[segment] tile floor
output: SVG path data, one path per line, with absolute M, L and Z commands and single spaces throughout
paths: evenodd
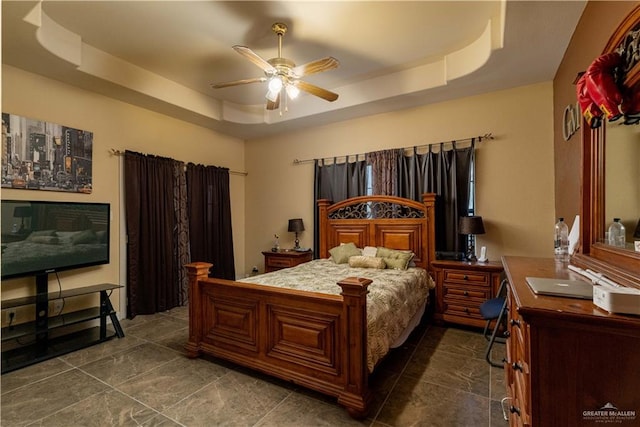
M 371 377 L 370 384 L 375 396 L 369 418 L 359 421 L 353 420 L 332 398 L 213 359 L 187 359 L 181 347 L 187 338 L 187 308 L 181 307 L 169 312 L 122 321 L 126 336 L 16 371 L 1 376 L 1 425 L 5 427 L 24 426 L 258 426 L 446 426 L 505 426 L 499 401 L 505 394 L 504 371 L 489 366 L 484 359 L 485 340 L 479 332 L 423 324 L 417 328 L 404 346 L 391 352 Z M 502 344 L 497 351 L 505 351 Z

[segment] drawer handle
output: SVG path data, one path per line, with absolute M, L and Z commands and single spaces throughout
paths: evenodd
M 464 275 L 463 278 L 464 280 L 468 280 L 468 276 L 466 275 Z
M 521 325 L 520 321 L 516 319 L 511 319 L 510 321 L 510 325 L 513 326 L 515 326 L 520 327 Z
M 518 370 L 522 372 L 523 372 L 523 367 L 519 363 L 515 362 L 512 364 L 512 368 L 515 370 Z
M 466 308 L 464 309 L 465 313 L 469 314 L 469 310 L 470 309 Z
M 511 405 L 509 409 L 509 410 L 512 414 L 514 413 L 518 415 L 519 416 L 521 416 L 521 412 L 520 409 L 512 405 Z
M 468 291 L 464 291 L 463 294 L 464 296 L 468 296 Z

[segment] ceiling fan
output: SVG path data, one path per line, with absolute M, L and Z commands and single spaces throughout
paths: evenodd
M 265 76 L 214 84 L 210 85 L 216 89 L 245 84 L 254 83 L 268 82 L 267 101 L 266 110 L 274 110 L 279 108 L 281 97 L 286 96 L 294 100 L 301 90 L 331 102 L 338 98 L 338 94 L 306 82 L 300 79 L 306 76 L 330 70 L 338 67 L 339 61 L 332 57 L 323 58 L 298 66 L 292 61 L 282 56 L 282 39 L 287 30 L 287 26 L 282 23 L 274 23 L 271 30 L 278 35 L 278 57 L 265 60 L 247 47 L 238 45 L 233 46 L 234 50 L 248 59 L 264 71 Z

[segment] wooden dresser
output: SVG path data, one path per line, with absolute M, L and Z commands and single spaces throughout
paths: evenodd
M 281 250 L 276 252 L 270 251 L 266 251 L 262 252 L 264 256 L 265 264 L 265 271 L 266 273 L 286 268 L 295 266 L 302 263 L 311 261 L 313 257 L 313 251 L 309 250 L 310 251 L 301 252 L 293 250 Z
M 499 262 L 489 262 L 483 263 L 447 260 L 436 260 L 431 263 L 435 273 L 436 289 L 436 310 L 434 316 L 437 321 L 444 321 L 469 326 L 484 327 L 486 322 L 480 314 L 479 307 L 486 300 L 494 297 L 499 287 L 503 265 Z
M 583 279 L 580 275 L 558 266 L 552 258 L 503 257 L 503 264 L 509 281 L 508 294 L 509 320 L 505 371 L 508 399 L 503 403 L 510 416 L 510 426 L 593 426 L 613 424 L 624 426 L 640 426 L 640 316 L 628 316 L 611 314 L 598 308 L 589 300 L 535 295 L 526 284 L 526 276 Z

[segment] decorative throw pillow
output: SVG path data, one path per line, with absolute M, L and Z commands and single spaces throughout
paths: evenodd
M 31 236 L 27 239 L 33 243 L 50 244 L 54 245 L 59 243 L 59 238 L 56 236 Z
M 98 238 L 93 230 L 88 229 L 83 231 L 79 232 L 71 237 L 71 243 L 74 245 L 81 244 L 98 243 Z
M 354 243 L 348 243 L 346 244 L 342 244 L 329 250 L 329 254 L 330 253 L 333 260 L 336 264 L 342 264 L 347 263 L 351 256 L 361 255 L 361 250 L 356 247 Z
M 377 248 L 375 247 L 369 246 L 365 246 L 362 251 L 362 255 L 365 256 L 372 257 L 376 257 L 377 255 Z
M 350 267 L 367 268 L 386 269 L 386 264 L 383 258 L 368 256 L 363 256 L 358 255 L 356 256 L 351 256 L 348 262 Z
M 56 234 L 56 230 L 42 230 L 38 231 L 35 231 L 31 232 L 27 239 L 27 240 L 32 241 L 36 238 L 38 237 L 47 236 L 55 236 Z
M 390 249 L 382 247 L 377 247 L 377 256 L 383 258 L 387 266 L 387 268 L 394 269 L 406 270 L 414 256 L 413 252 L 409 251 L 405 251 Z

